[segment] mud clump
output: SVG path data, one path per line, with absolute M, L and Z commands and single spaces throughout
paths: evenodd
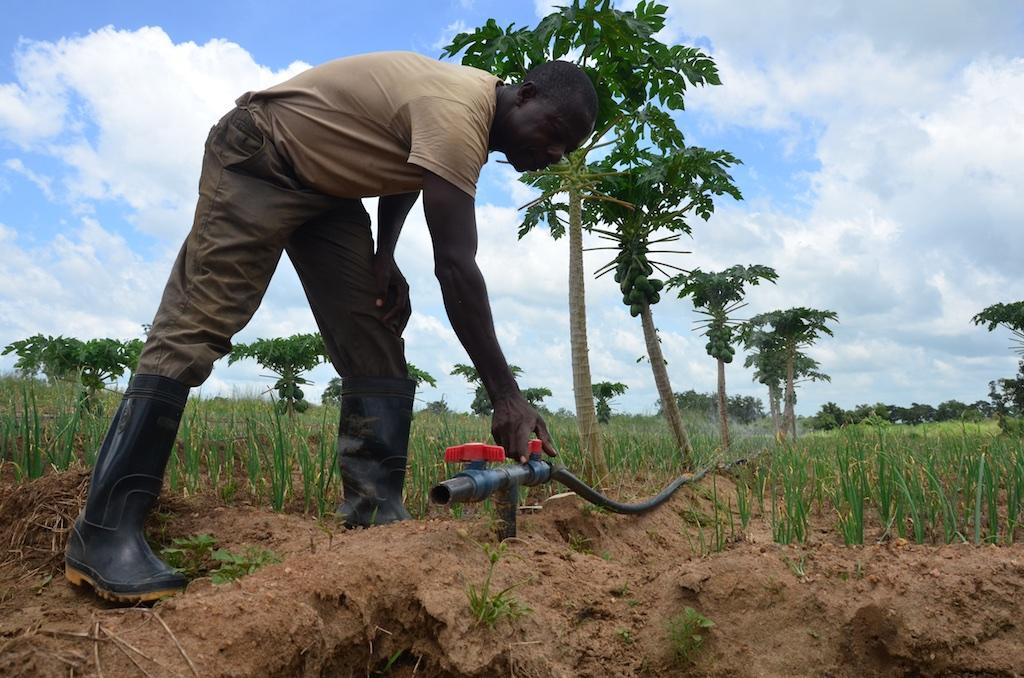
M 254 544 L 273 550 L 281 561 L 231 583 L 215 585 L 207 578 L 194 580 L 185 593 L 150 608 L 117 609 L 67 585 L 59 573 L 59 532 L 78 511 L 85 474 L 66 472 L 18 486 L 0 484 L 0 538 L 5 549 L 0 570 L 0 676 L 60 675 L 243 676 L 634 676 L 1016 676 L 1024 665 L 1024 630 L 1020 612 L 1024 583 L 1024 547 L 914 546 L 899 541 L 854 548 L 838 546 L 820 529 L 809 544 L 799 547 L 772 544 L 765 524 L 756 516 L 743 534 L 728 534 L 721 551 L 709 553 L 698 526 L 714 507 L 705 488 L 685 489 L 665 507 L 642 517 L 623 517 L 589 509 L 573 495 L 549 501 L 539 513 L 521 516 L 519 533 L 495 567 L 491 592 L 505 589 L 531 611 L 517 619 L 500 619 L 492 628 L 476 622 L 468 606 L 467 587 L 481 585 L 489 568 L 483 544 L 492 542 L 485 521 L 428 520 L 363 530 L 345 530 L 335 523 L 243 506 L 226 506 L 205 497 L 164 498 L 158 539 L 207 533 L 229 549 Z M 690 662 L 683 665 L 670 644 L 668 622 L 689 606 L 714 623 Z M 715 495 L 731 492 L 729 479 L 718 477 Z

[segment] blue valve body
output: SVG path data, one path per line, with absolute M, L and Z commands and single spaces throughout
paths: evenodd
M 488 468 L 485 462 L 472 462 L 462 471 L 431 489 L 431 498 L 437 503 L 442 504 L 472 502 L 479 502 L 498 492 L 512 487 L 537 485 L 549 482 L 551 476 L 552 468 L 550 464 L 541 460 L 539 454 L 531 454 L 529 460 L 522 464 L 511 464 Z

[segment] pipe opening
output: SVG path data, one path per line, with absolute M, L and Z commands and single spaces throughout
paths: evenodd
M 442 484 L 438 484 L 431 489 L 429 494 L 432 502 L 441 505 L 447 505 L 451 499 L 451 492 L 449 488 Z

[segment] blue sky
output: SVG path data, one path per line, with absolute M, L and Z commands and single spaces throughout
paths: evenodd
M 1024 298 L 1021 186 L 1024 182 L 1024 15 L 1019 2 L 842 2 L 813 4 L 782 0 L 731 4 L 671 1 L 664 41 L 701 45 L 716 58 L 725 85 L 691 92 L 679 121 L 691 143 L 729 149 L 745 162 L 734 174 L 746 200 L 722 202 L 711 221 L 698 227 L 678 265 L 718 268 L 737 263 L 773 264 L 781 274 L 778 285 L 755 289 L 749 312 L 800 305 L 835 309 L 841 318 L 836 335 L 811 351 L 834 381 L 802 389 L 797 411 L 812 414 L 824 401 L 910 403 L 984 399 L 989 381 L 1016 369 L 1006 336 L 972 327 L 968 318 L 987 304 Z M 453 32 L 493 17 L 501 23 L 532 24 L 549 9 L 550 2 L 446 1 L 312 2 L 297 11 L 278 2 L 89 2 L 6 3 L 0 34 L 0 329 L 0 344 L 35 333 L 134 338 L 153 314 L 171 259 L 189 228 L 205 130 L 247 89 L 269 86 L 311 65 L 344 55 L 379 50 L 414 50 L 434 57 Z M 555 393 L 549 405 L 572 407 L 565 285 L 566 244 L 538 233 L 516 242 L 517 207 L 531 195 L 494 155 L 482 174 L 478 203 L 482 268 L 488 281 L 500 339 L 510 360 L 524 368 L 523 386 L 549 386 Z M 415 207 L 398 250 L 399 262 L 413 286 L 414 315 L 407 334 L 408 359 L 440 378 L 438 388 L 421 392 L 423 401 L 444 397 L 458 409 L 468 406 L 470 390 L 446 371 L 467 357 L 451 333 L 433 277 L 422 212 Z M 651 411 L 656 396 L 647 366 L 634 361 L 644 351 L 639 323 L 629 317 L 609 280 L 588 283 L 593 377 L 626 382 L 631 390 L 617 402 L 624 410 Z M 690 328 L 695 317 L 687 301 L 669 300 L 654 309 L 675 390 L 715 388 L 714 366 Z M 241 340 L 315 329 L 299 285 L 286 262 Z M 259 367 L 219 364 L 203 390 L 210 394 L 267 387 Z M 739 360 L 729 370 L 730 391 L 764 397 Z M 312 374 L 319 386 L 333 375 L 326 365 Z M 587 255 L 590 272 L 604 261 Z

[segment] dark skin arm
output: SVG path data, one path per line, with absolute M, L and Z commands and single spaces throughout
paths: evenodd
M 494 408 L 492 419 L 492 434 L 496 442 L 504 447 L 509 457 L 525 462 L 528 456 L 527 445 L 531 433 L 536 433 L 542 442 L 544 451 L 551 456 L 555 454 L 545 422 L 523 397 L 497 341 L 485 283 L 475 259 L 477 251 L 477 234 L 474 199 L 443 178 L 424 169 L 423 194 L 424 211 L 434 250 L 435 273 L 439 282 L 446 310 L 454 330 L 477 369 Z
M 397 321 L 404 326 L 409 306 L 409 286 L 394 260 L 395 247 L 408 213 L 419 196 L 419 191 L 409 193 L 381 196 L 378 202 L 378 228 L 375 253 L 372 267 L 378 295 L 376 306 L 383 307 L 388 304 L 382 320 L 386 323 Z

